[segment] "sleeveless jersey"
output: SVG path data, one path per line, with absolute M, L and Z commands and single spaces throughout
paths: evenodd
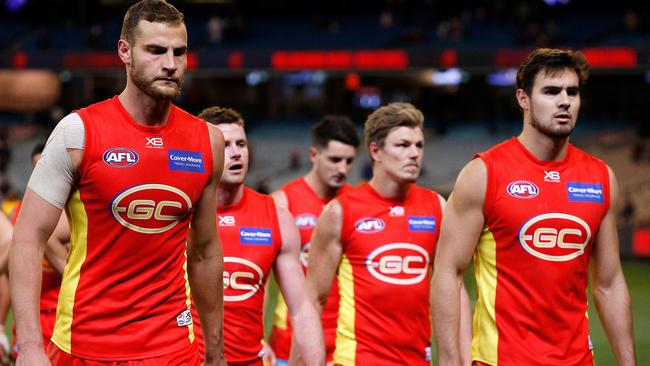
M 288 209 L 294 217 L 296 225 L 299 229 L 301 237 L 301 252 L 300 259 L 303 271 L 307 273 L 308 255 L 312 234 L 323 208 L 331 199 L 323 199 L 314 192 L 303 177 L 285 184 L 281 189 L 287 197 Z M 281 294 L 279 293 L 272 330 L 270 337 L 270 344 L 278 358 L 287 360 L 290 354 L 292 330 L 288 308 Z M 339 296 L 338 281 L 334 280 L 326 304 L 322 312 L 322 325 L 328 362 L 332 360 L 334 350 L 339 302 Z M 345 184 L 337 191 L 339 196 L 353 188 L 349 184 Z
M 334 358 L 334 363 L 347 366 L 354 365 L 429 365 L 431 327 L 429 311 L 430 274 L 441 222 L 441 205 L 437 193 L 411 184 L 406 199 L 394 200 L 382 197 L 367 183 L 337 199 L 341 204 L 343 218 L 341 236 L 343 255 L 338 270 L 338 278 L 341 295 Z
M 479 155 L 487 167 L 487 188 L 484 208 L 485 226 L 475 253 L 475 271 L 478 295 L 474 316 L 474 336 L 472 346 L 472 359 L 492 365 L 593 365 L 593 359 L 588 331 L 587 304 L 588 264 L 594 238 L 598 232 L 600 223 L 610 206 L 608 169 L 603 162 L 570 145 L 565 160 L 557 162 L 537 160 L 515 137 Z
M 167 123 L 163 126 L 141 126 L 134 121 L 116 97 L 77 111 L 85 127 L 85 148 L 78 172 L 78 182 L 66 205 L 71 231 L 71 247 L 58 301 L 57 317 L 52 340 L 60 349 L 77 357 L 93 360 L 119 361 L 161 356 L 190 346 L 194 339 L 190 311 L 190 301 L 186 267 L 186 241 L 194 208 L 213 172 L 213 160 L 208 129 L 205 122 L 172 105 Z
M 232 206 L 218 206 L 218 231 L 223 250 L 224 260 L 224 321 L 223 325 L 225 357 L 228 363 L 232 365 L 243 364 L 247 365 L 262 364 L 264 330 L 263 307 L 265 285 L 276 258 L 282 248 L 282 240 L 275 203 L 270 196 L 258 193 L 244 186 L 243 195 L 239 203 Z M 201 358 L 204 354 L 202 334 L 198 328 L 198 315 L 195 320 Z

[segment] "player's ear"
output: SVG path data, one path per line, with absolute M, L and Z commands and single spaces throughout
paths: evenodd
M 308 152 L 309 156 L 310 159 L 312 163 L 314 163 L 317 155 L 318 155 L 318 151 L 319 152 L 317 148 L 312 146 L 313 147 L 310 147 Z
M 131 64 L 131 47 L 129 43 L 124 39 L 120 39 L 117 46 L 118 50 L 118 54 L 120 58 L 125 65 L 130 66 Z
M 379 153 L 380 148 L 378 144 L 377 143 L 373 141 L 368 145 L 368 149 L 372 159 L 375 161 L 379 161 L 381 160 L 378 153 Z
M 530 106 L 530 98 L 526 92 L 522 89 L 517 89 L 516 94 L 516 98 L 519 105 L 522 110 L 528 110 Z

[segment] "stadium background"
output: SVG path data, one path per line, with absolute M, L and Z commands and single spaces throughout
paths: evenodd
M 257 189 L 271 191 L 308 170 L 309 126 L 325 114 L 344 114 L 353 118 L 360 130 L 368 113 L 382 104 L 395 101 L 410 101 L 424 112 L 427 142 L 424 172 L 418 183 L 448 195 L 458 172 L 473 154 L 517 133 L 522 121 L 514 99 L 514 77 L 517 66 L 532 48 L 542 46 L 583 49 L 593 71 L 582 96 L 583 104 L 573 143 L 611 164 L 620 181 L 622 194 L 619 215 L 621 254 L 632 295 L 639 365 L 650 364 L 650 220 L 650 122 L 645 108 L 650 100 L 650 3 L 637 1 L 597 2 L 570 0 L 478 1 L 412 0 L 354 1 L 228 0 L 171 1 L 185 14 L 190 38 L 189 68 L 182 93 L 175 102 L 193 114 L 210 105 L 230 106 L 244 113 L 253 154 L 248 184 Z M 0 16 L 0 189 L 6 209 L 22 194 L 30 172 L 29 153 L 34 145 L 44 139 L 57 121 L 69 111 L 118 94 L 124 86 L 124 69 L 115 52 L 122 17 L 131 0 L 72 1 L 3 0 Z M 595 312 L 590 311 L 596 358 L 600 365 L 615 364 Z M 368 178 L 368 157 L 361 148 L 351 178 L 353 184 Z

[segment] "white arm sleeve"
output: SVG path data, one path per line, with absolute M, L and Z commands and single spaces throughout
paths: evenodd
M 63 209 L 73 186 L 76 173 L 67 149 L 76 149 L 83 150 L 85 145 L 85 132 L 83 123 L 79 115 L 75 113 L 71 113 L 62 119 L 57 125 L 48 139 L 40 159 L 36 165 L 27 186 L 45 200 L 59 209 Z

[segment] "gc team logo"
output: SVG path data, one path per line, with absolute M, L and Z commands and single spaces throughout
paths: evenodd
M 248 260 L 236 257 L 224 257 L 224 301 L 234 302 L 246 300 L 254 295 L 259 289 L 263 283 L 264 275 L 260 267 Z
M 429 270 L 429 253 L 423 248 L 414 244 L 406 243 L 392 243 L 380 247 L 371 252 L 366 260 L 366 266 L 369 273 L 381 281 L 397 285 L 412 285 L 420 282 L 426 277 Z
M 549 213 L 536 216 L 529 220 L 520 228 L 519 235 L 519 241 L 523 248 L 530 254 L 538 258 L 549 261 L 560 262 L 571 260 L 583 254 L 585 249 L 591 238 L 591 232 L 590 228 L 584 220 L 572 215 L 560 213 Z
M 138 154 L 134 150 L 126 148 L 113 148 L 104 152 L 103 157 L 103 161 L 108 165 L 112 167 L 122 168 L 131 166 L 137 163 L 139 159 Z
M 382 231 L 385 227 L 384 221 L 378 218 L 362 218 L 355 223 L 355 231 L 366 234 L 376 233 Z
M 147 234 L 155 234 L 164 232 L 174 227 L 192 208 L 192 203 L 189 197 L 181 190 L 171 186 L 160 184 L 144 184 L 127 189 L 114 198 L 110 206 L 113 217 L 122 225 L 136 232 Z M 156 200 L 151 198 L 156 196 Z
M 533 183 L 528 181 L 522 180 L 512 182 L 507 186 L 507 190 L 508 194 L 516 198 L 531 199 L 539 194 L 539 188 Z

